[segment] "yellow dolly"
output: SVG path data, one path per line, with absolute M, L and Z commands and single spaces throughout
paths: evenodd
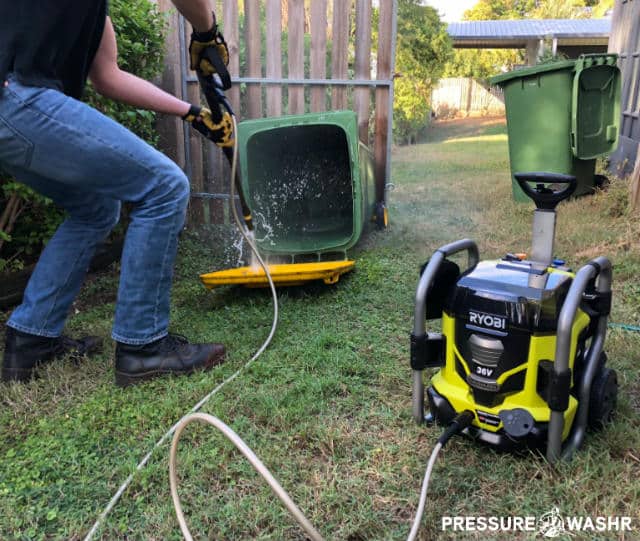
M 328 285 L 337 283 L 342 275 L 352 270 L 356 261 L 350 260 L 334 261 L 292 264 L 276 264 L 267 266 L 276 286 L 287 286 L 300 285 L 317 280 L 321 280 Z M 259 266 L 246 266 L 237 268 L 203 274 L 199 277 L 204 285 L 210 289 L 224 285 L 242 285 L 253 288 L 269 286 L 265 271 Z

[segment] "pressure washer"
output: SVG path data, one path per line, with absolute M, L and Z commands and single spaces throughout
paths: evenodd
M 606 257 L 596 257 L 573 273 L 563 260 L 554 258 L 556 206 L 575 192 L 575 176 L 543 172 L 528 172 L 514 175 L 523 192 L 535 202 L 531 255 L 528 260 L 524 254 L 507 254 L 499 260 L 480 262 L 477 244 L 467 238 L 439 247 L 423 268 L 416 292 L 410 361 L 413 372 L 412 404 L 415 421 L 448 424 L 460 414 L 468 415 L 471 423 L 462 432 L 481 442 L 500 449 L 546 448 L 546 458 L 551 463 L 570 458 L 582 444 L 587 428 L 599 428 L 610 421 L 616 406 L 618 386 L 616 372 L 606 365 L 607 358 L 603 349 L 611 305 L 612 265 Z M 424 372 L 428 367 L 437 369 L 426 390 L 430 413 L 425 416 L 425 389 Z M 440 319 L 442 332 L 426 332 L 426 321 Z M 451 257 L 467 253 L 464 272 Z

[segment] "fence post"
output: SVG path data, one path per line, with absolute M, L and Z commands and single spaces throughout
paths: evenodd
M 239 54 L 239 28 L 238 5 L 238 1 L 223 1 L 222 19 L 222 23 L 224 31 L 224 36 L 229 49 L 229 72 L 232 77 L 236 78 L 240 75 L 239 70 L 240 61 Z M 236 114 L 240 114 L 240 90 L 239 85 L 234 85 L 227 92 L 231 104 Z
M 332 40 L 332 79 L 346 79 L 348 74 L 348 48 L 350 24 L 351 4 L 350 0 L 334 0 L 333 11 Z M 347 108 L 347 99 L 346 88 L 342 86 L 334 86 L 332 93 L 332 108 L 335 110 Z
M 327 31 L 327 0 L 312 0 L 310 9 L 311 23 L 311 43 L 310 72 L 311 78 L 318 79 L 326 79 L 326 73 Z M 311 112 L 322 112 L 326 110 L 326 86 L 314 85 L 311 89 Z
M 179 36 L 178 30 L 179 26 L 179 13 L 169 11 L 173 5 L 169 0 L 158 0 L 157 4 L 159 12 L 164 13 L 169 12 L 167 32 L 165 39 L 165 47 L 164 70 L 158 82 L 160 86 L 168 92 L 181 98 L 181 89 L 182 81 Z M 164 115 L 158 119 L 159 147 L 184 170 L 185 165 L 184 124 L 182 120 L 175 116 Z
M 304 79 L 304 0 L 288 0 L 288 77 L 291 79 Z M 304 113 L 305 108 L 304 89 L 303 85 L 295 84 L 288 87 L 289 114 L 295 114 Z
M 261 40 L 260 17 L 260 8 L 258 0 L 244 0 L 245 12 L 245 34 L 247 65 L 247 76 L 261 78 Z M 247 98 L 247 114 L 248 118 L 260 118 L 262 115 L 262 92 L 259 84 L 249 84 L 246 92 Z
M 282 35 L 282 19 L 281 0 L 266 0 L 266 74 L 267 78 L 278 78 L 282 77 L 282 47 L 281 43 Z M 282 113 L 282 87 L 278 84 L 268 84 L 266 88 L 266 112 L 268 116 L 280 116 Z
M 371 77 L 371 29 L 372 25 L 371 18 L 372 11 L 371 0 L 357 0 L 356 5 L 356 10 L 355 75 L 357 79 L 369 80 Z M 358 115 L 359 136 L 360 140 L 367 144 L 369 143 L 369 120 L 370 90 L 367 86 L 363 88 L 356 88 L 354 91 L 354 107 Z
M 384 201 L 387 178 L 388 152 L 387 146 L 389 141 L 390 123 L 390 106 L 391 88 L 384 86 L 377 86 L 375 94 L 376 98 L 375 131 L 374 152 L 376 187 L 376 202 Z M 395 2 L 389 1 L 380 2 L 379 11 L 379 36 L 377 66 L 377 79 L 392 80 L 394 12 Z

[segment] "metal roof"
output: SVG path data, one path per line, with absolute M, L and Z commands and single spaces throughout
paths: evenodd
M 456 47 L 514 47 L 521 48 L 526 47 L 527 41 L 549 38 L 557 38 L 561 44 L 606 44 L 611 30 L 611 19 L 525 19 L 517 20 L 468 21 L 451 23 L 448 26 L 448 32 Z

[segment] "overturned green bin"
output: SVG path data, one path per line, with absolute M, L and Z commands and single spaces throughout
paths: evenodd
M 244 199 L 251 212 L 256 244 L 263 258 L 267 260 L 270 274 L 276 285 L 299 285 L 314 281 L 335 284 L 341 276 L 354 268 L 356 262 L 347 258 L 347 251 L 357 243 L 368 220 L 373 217 L 375 205 L 375 190 L 373 160 L 368 148 L 359 141 L 356 115 L 349 110 L 242 121 L 237 132 L 240 161 L 240 176 Z M 265 287 L 269 283 L 261 266 L 253 265 L 204 274 L 200 278 L 208 288 L 226 285 L 243 285 L 247 287 Z
M 238 127 L 238 134 L 242 189 L 253 218 L 257 245 L 261 253 L 288 257 L 293 261 L 315 258 L 316 260 L 346 258 L 346 251 L 358 242 L 366 221 L 372 218 L 375 194 L 372 157 L 366 146 L 359 142 L 356 115 L 351 111 L 324 112 L 242 121 Z
M 503 88 L 505 97 L 513 194 L 515 201 L 529 201 L 513 177 L 516 172 L 542 171 L 574 175 L 577 179 L 576 196 L 592 192 L 596 183 L 595 167 L 597 158 L 611 153 L 617 146 L 619 134 L 620 112 L 620 71 L 616 64 L 618 55 L 610 54 L 591 55 L 583 55 L 578 59 L 543 64 L 502 74 L 492 78 L 490 82 Z

